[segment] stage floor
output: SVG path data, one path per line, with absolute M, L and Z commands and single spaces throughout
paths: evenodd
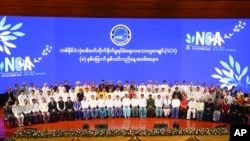
M 7 127 L 5 127 L 2 119 L 1 117 L 0 124 L 0 137 L 8 137 L 12 135 L 16 130 L 21 130 L 25 128 L 49 129 L 82 129 L 84 123 L 86 123 L 89 125 L 90 129 L 94 129 L 96 124 L 108 124 L 108 128 L 111 129 L 143 129 L 154 128 L 154 124 L 167 124 L 169 128 L 172 128 L 174 122 L 178 122 L 180 126 L 180 128 L 211 128 L 219 126 L 226 126 L 230 127 L 228 123 L 214 122 L 199 121 L 193 120 L 180 119 L 162 118 L 148 118 L 144 119 L 138 118 L 114 118 L 96 119 L 84 120 L 64 121 L 60 121 L 52 123 L 44 123 L 34 124 L 30 126 L 18 127 L 11 128 Z

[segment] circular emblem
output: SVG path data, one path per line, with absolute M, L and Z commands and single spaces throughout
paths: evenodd
M 127 26 L 122 24 L 117 24 L 119 25 L 114 26 L 111 31 L 110 34 L 111 41 L 116 45 L 119 46 L 123 46 L 129 43 L 131 39 L 132 35 L 130 30 Z

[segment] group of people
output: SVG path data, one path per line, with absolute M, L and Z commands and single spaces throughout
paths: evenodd
M 107 82 L 103 79 L 99 85 L 94 81 L 90 84 L 86 80 L 82 86 L 80 82 L 70 86 L 67 80 L 62 83 L 55 82 L 51 87 L 46 83 L 41 87 L 35 87 L 32 81 L 28 87 L 24 81 L 21 87 L 17 84 L 15 84 L 14 89 L 8 88 L 5 94 L 4 118 L 9 122 L 11 127 L 14 127 L 17 121 L 18 126 L 24 126 L 24 123 L 28 125 L 44 122 L 54 122 L 62 120 L 74 120 L 102 118 L 117 118 L 122 117 L 126 118 L 135 117 L 143 118 L 150 117 L 155 117 L 159 118 L 163 117 L 176 119 L 180 118 L 212 121 L 235 122 L 248 123 L 248 116 L 250 112 L 250 94 L 245 97 L 241 89 L 236 90 L 234 86 L 230 89 L 226 87 L 222 88 L 220 85 L 216 86 L 212 82 L 210 86 L 208 86 L 204 82 L 202 86 L 197 82 L 194 86 L 192 82 L 187 85 L 185 80 L 180 84 L 176 80 L 174 84 L 170 83 L 168 84 L 164 79 L 162 82 L 149 80 L 146 84 L 143 80 L 138 86 L 134 80 L 130 83 L 126 80 L 124 84 L 119 80 L 116 85 L 111 81 Z

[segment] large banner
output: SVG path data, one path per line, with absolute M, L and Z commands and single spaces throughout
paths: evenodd
M 149 79 L 161 81 L 166 79 L 168 83 L 172 83 L 177 80 L 180 81 L 207 83 L 208 85 L 212 82 L 230 87 L 234 85 L 246 91 L 250 90 L 250 74 L 248 70 L 250 62 L 247 58 L 250 51 L 249 46 L 250 28 L 248 28 L 249 19 L 152 19 L 82 18 L 28 17 L 1 16 L 0 21 L 0 91 L 5 91 L 8 86 L 13 87 L 15 83 L 21 84 L 23 82 L 34 82 L 36 86 L 42 86 L 45 81 L 51 85 L 56 81 L 61 82 L 68 80 L 70 84 L 74 85 L 76 81 L 95 80 L 98 84 L 100 80 L 129 81 L 135 80 L 138 83 Z

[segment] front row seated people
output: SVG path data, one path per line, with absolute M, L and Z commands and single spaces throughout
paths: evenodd
M 215 102 L 212 101 L 212 98 L 208 98 L 206 103 L 200 97 L 199 101 L 195 101 L 195 97 L 191 96 L 189 102 L 184 94 L 183 96 L 181 102 L 178 95 L 174 95 L 174 99 L 170 99 L 171 95 L 167 94 L 154 94 L 154 99 L 151 93 L 148 99 L 146 99 L 142 91 L 137 99 L 137 94 L 131 94 L 131 99 L 126 92 L 123 97 L 118 93 L 112 94 L 115 98 L 113 99 L 112 95 L 107 93 L 107 98 L 103 98 L 103 94 L 98 95 L 99 99 L 96 99 L 94 95 L 84 95 L 82 101 L 77 97 L 72 101 L 69 95 L 64 101 L 62 96 L 59 95 L 56 102 L 52 93 L 49 97 L 42 96 L 36 100 L 34 94 L 32 96 L 32 100 L 25 98 L 23 100 L 23 105 L 20 105 L 18 99 L 12 107 L 7 102 L 4 108 L 4 116 L 12 128 L 17 120 L 19 126 L 23 126 L 24 124 L 31 125 L 31 123 L 38 123 L 42 121 L 45 122 L 63 120 L 70 120 L 74 119 L 78 120 L 83 119 L 87 120 L 90 119 L 111 117 L 122 117 L 129 118 L 130 116 L 143 118 L 150 117 L 162 117 L 162 116 L 175 118 L 179 118 L 183 115 L 187 119 L 193 119 L 210 121 L 241 122 L 247 123 L 248 121 L 249 107 L 246 102 L 242 105 L 237 104 L 237 99 L 234 99 L 232 104 L 229 103 L 227 97 L 223 98 L 215 98 Z M 186 113 L 181 111 L 186 108 Z M 91 97 L 89 101 L 87 97 Z M 219 101 L 223 100 L 222 103 Z

